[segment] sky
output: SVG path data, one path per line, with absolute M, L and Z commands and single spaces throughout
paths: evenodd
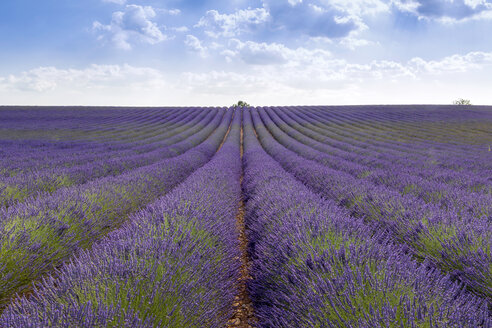
M 254 105 L 426 104 L 450 104 L 458 98 L 470 99 L 473 104 L 492 105 L 492 0 L 209 0 L 200 1 L 184 0 L 1 0 L 0 5 L 0 105 L 100 105 L 123 106 L 226 106 L 242 100 Z

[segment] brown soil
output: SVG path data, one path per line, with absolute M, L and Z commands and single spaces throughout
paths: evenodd
M 249 272 L 250 272 L 251 261 L 247 251 L 248 242 L 245 229 L 245 206 L 243 201 L 241 199 L 238 213 L 236 219 L 237 228 L 239 231 L 239 241 L 241 253 L 241 259 L 240 277 L 238 280 L 238 289 L 239 293 L 235 297 L 233 305 L 234 309 L 234 313 L 230 320 L 226 323 L 228 328 L 251 328 L 255 326 L 256 320 L 254 315 L 252 303 L 246 287 L 248 280 L 252 279 Z M 241 158 L 243 157 L 243 130 L 241 127 L 241 146 L 240 150 Z M 240 181 L 242 185 L 243 176 L 241 174 Z
M 216 151 L 217 152 L 221 149 L 226 140 L 229 133 L 232 127 L 232 122 L 234 118 L 234 115 L 237 115 L 235 114 L 234 113 L 233 118 L 232 118 L 227 131 L 221 143 Z

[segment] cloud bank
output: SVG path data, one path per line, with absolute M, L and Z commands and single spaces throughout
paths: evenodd
M 492 52 L 471 52 L 464 55 L 454 55 L 430 62 L 416 56 L 407 62 L 375 60 L 365 64 L 359 64 L 331 57 L 329 53 L 301 48 L 290 49 L 281 44 L 269 45 L 234 41 L 237 54 L 231 59 L 247 62 L 250 68 L 242 72 L 219 70 L 207 70 L 203 72 L 183 72 L 173 76 L 149 67 L 137 67 L 129 65 L 94 65 L 81 69 L 61 69 L 54 67 L 41 67 L 17 74 L 0 77 L 0 96 L 6 100 L 23 95 L 22 99 L 54 99 L 49 95 L 64 94 L 67 98 L 59 97 L 60 105 L 67 99 L 76 100 L 78 104 L 91 105 L 105 104 L 110 105 L 168 105 L 185 101 L 191 105 L 222 105 L 216 101 L 232 101 L 238 97 L 246 96 L 266 104 L 297 104 L 300 99 L 309 99 L 308 103 L 365 103 L 371 99 L 384 103 L 391 102 L 412 103 L 415 95 L 407 91 L 405 86 L 421 89 L 423 93 L 444 98 L 451 87 L 462 92 L 472 92 L 476 86 L 468 86 L 460 78 L 472 72 L 492 72 Z M 452 81 L 445 88 L 437 77 L 441 76 Z M 264 60 L 272 65 L 265 66 Z M 388 95 L 386 90 L 393 90 Z

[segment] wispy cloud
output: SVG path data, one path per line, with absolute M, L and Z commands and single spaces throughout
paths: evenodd
M 453 73 L 464 73 L 484 68 L 488 66 L 492 66 L 492 52 L 471 52 L 464 55 L 457 54 L 450 56 L 448 56 L 440 60 L 435 60 L 427 61 L 421 58 L 417 57 L 410 60 L 409 64 L 415 72 L 422 73 L 436 74 Z
M 472 19 L 480 19 L 485 18 L 492 19 L 492 3 L 487 0 L 403 0 L 392 0 L 391 2 L 399 11 L 410 13 L 421 19 L 438 20 L 446 23 L 457 22 Z
M 186 35 L 185 41 L 184 42 L 187 47 L 189 50 L 197 53 L 202 57 L 206 57 L 207 55 L 207 49 L 197 37 L 193 35 Z
M 112 88 L 120 86 L 129 85 L 136 87 L 143 84 L 147 87 L 151 84 L 159 83 L 163 81 L 163 74 L 158 70 L 146 67 L 137 67 L 126 64 L 124 65 L 95 65 L 95 64 L 83 69 L 62 69 L 54 67 L 41 67 L 26 71 L 16 75 L 11 75 L 4 77 L 0 84 L 0 88 L 4 90 L 11 90 L 41 92 L 51 91 L 69 86 L 74 89 L 97 89 Z
M 215 37 L 232 37 L 240 35 L 242 33 L 249 31 L 266 22 L 269 18 L 269 13 L 263 8 L 251 9 L 239 10 L 231 14 L 222 14 L 215 10 L 210 10 L 206 12 L 205 16 L 203 16 L 195 26 L 203 28 L 208 36 Z
M 176 16 L 181 14 L 181 10 L 176 8 L 172 9 L 156 9 L 156 11 L 161 13 L 173 16 Z
M 291 49 L 280 43 L 259 43 L 251 41 L 243 42 L 237 39 L 232 39 L 229 43 L 229 47 L 224 51 L 221 54 L 230 59 L 238 59 L 247 64 L 256 65 L 281 65 L 298 66 L 306 64 L 312 64 L 331 57 L 331 53 L 322 49 L 316 49 L 310 50 L 302 47 L 294 49 Z
M 130 50 L 133 43 L 137 42 L 149 44 L 156 44 L 165 40 L 167 36 L 163 34 L 159 27 L 153 20 L 156 15 L 155 10 L 151 6 L 126 5 L 123 11 L 117 11 L 113 13 L 110 24 L 105 25 L 97 21 L 93 22 L 93 30 L 99 33 L 99 40 L 108 40 L 115 46 L 121 49 Z
M 360 30 L 366 27 L 361 17 L 357 14 L 362 11 L 362 6 L 353 6 L 347 5 L 340 1 L 328 2 L 330 1 L 293 1 L 285 2 L 273 0 L 263 0 L 264 6 L 271 15 L 271 28 L 275 31 L 283 31 L 316 37 L 340 38 L 348 36 L 352 32 Z
M 36 68 L 17 74 L 8 75 L 0 78 L 0 96 L 4 104 L 12 104 L 61 105 L 65 104 L 92 105 L 155 105 L 159 103 L 165 104 L 173 98 L 173 85 L 164 72 L 148 67 L 141 67 L 124 64 L 122 65 L 93 65 L 83 68 L 58 68 L 53 66 Z M 170 90 L 170 93 L 162 97 L 162 90 Z
M 117 4 L 122 5 L 126 4 L 127 1 L 125 0 L 102 0 L 103 2 L 108 3 L 113 3 Z

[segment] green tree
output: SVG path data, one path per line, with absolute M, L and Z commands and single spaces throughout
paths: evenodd
M 236 104 L 233 104 L 233 107 L 249 107 L 251 106 L 247 103 L 241 100 Z
M 471 101 L 467 99 L 460 98 L 460 99 L 453 101 L 453 104 L 456 105 L 471 105 Z

